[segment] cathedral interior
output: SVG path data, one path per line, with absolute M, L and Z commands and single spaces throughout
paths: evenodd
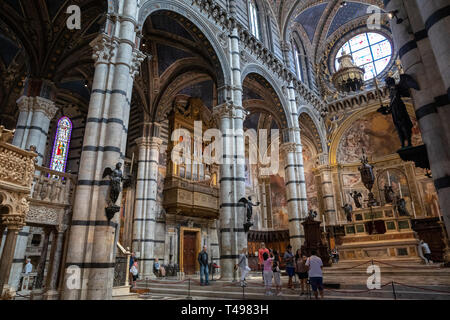
M 258 253 L 261 244 L 284 254 L 288 245 L 305 253 L 317 248 L 327 268 L 356 265 L 375 260 L 388 264 L 427 268 L 420 241 L 428 243 L 437 278 L 450 287 L 449 250 L 450 208 L 450 0 L 295 0 L 2 0 L 0 4 L 0 293 L 4 298 L 19 297 L 36 300 L 110 300 L 117 296 L 117 288 L 129 290 L 129 264 L 131 253 L 138 260 L 140 279 L 155 279 L 155 258 L 166 268 L 167 277 L 180 280 L 199 274 L 198 254 L 206 245 L 215 278 L 230 282 L 236 277 L 234 267 L 243 249 L 247 248 L 250 269 L 259 276 Z M 329 258 L 333 249 L 339 252 L 339 264 Z M 25 271 L 28 260 L 32 266 L 31 272 Z

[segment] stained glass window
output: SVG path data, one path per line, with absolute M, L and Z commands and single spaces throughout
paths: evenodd
M 258 39 L 260 40 L 259 24 L 258 13 L 258 9 L 256 4 L 254 0 L 250 0 L 249 3 L 249 11 L 250 29 L 251 33 Z
M 72 128 L 72 123 L 68 117 L 64 116 L 58 122 L 53 148 L 51 160 L 50 165 L 50 169 L 61 172 L 65 172 L 66 165 L 67 161 L 67 157 L 69 149 L 70 140 Z
M 342 52 L 344 51 L 349 54 L 351 54 L 356 65 L 365 69 L 365 73 L 364 77 L 366 81 L 371 79 L 383 72 L 388 65 L 392 57 L 392 46 L 388 39 L 379 33 L 362 33 L 352 38 L 341 47 L 336 56 L 335 67 L 337 71 L 339 67 L 338 58 L 342 56 Z
M 300 55 L 297 45 L 294 42 L 294 54 L 296 70 L 297 75 L 300 81 L 303 81 L 302 76 L 301 68 Z

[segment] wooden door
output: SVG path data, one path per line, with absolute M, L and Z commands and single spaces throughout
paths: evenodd
M 196 252 L 196 233 L 194 232 L 184 232 L 183 249 L 183 268 L 186 275 L 195 273 L 195 270 L 198 252 Z

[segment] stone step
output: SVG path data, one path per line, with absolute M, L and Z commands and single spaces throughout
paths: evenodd
M 367 286 L 363 285 L 354 285 L 350 290 L 350 287 L 344 290 L 342 288 L 337 290 L 325 287 L 326 298 L 331 299 L 361 299 L 365 300 L 376 299 L 394 299 L 392 285 L 387 285 L 379 290 L 373 290 L 367 293 Z M 209 297 L 206 299 L 243 299 L 243 293 L 241 287 L 222 282 L 203 287 L 191 283 L 190 295 L 197 300 L 201 300 L 201 297 Z M 420 288 L 415 288 L 405 287 L 395 284 L 396 299 L 415 299 L 438 300 L 450 300 L 450 286 L 446 287 L 440 286 L 424 286 Z M 287 300 L 309 299 L 309 296 L 299 296 L 299 289 L 290 289 L 283 287 L 282 292 L 282 296 L 265 296 L 265 291 L 263 286 L 259 286 L 258 283 L 249 282 L 249 286 L 244 289 L 244 299 L 254 299 L 259 300 L 264 299 Z M 146 284 L 142 282 L 138 284 L 138 288 L 150 288 L 150 295 L 168 296 L 173 297 L 178 296 L 184 299 L 188 296 L 188 283 L 177 284 L 157 283 Z
M 195 300 L 202 300 L 202 297 L 207 296 L 207 299 L 230 299 L 273 300 L 306 300 L 311 298 L 310 295 L 306 295 L 300 296 L 298 291 L 286 289 L 282 289 L 282 296 L 266 296 L 263 289 L 258 292 L 251 292 L 245 291 L 244 297 L 241 290 L 225 291 L 209 288 L 205 288 L 191 288 L 190 295 Z M 375 290 L 368 292 L 358 292 L 364 290 L 325 290 L 325 299 L 341 299 L 364 300 L 390 300 L 394 299 L 392 287 L 386 287 L 379 290 Z M 450 300 L 450 294 L 444 294 L 433 292 L 424 292 L 418 290 L 396 287 L 396 299 L 415 299 L 438 300 Z M 182 299 L 186 299 L 188 294 L 187 288 L 176 288 L 167 286 L 152 286 L 150 289 L 151 294 L 155 294 L 161 296 L 174 297 L 178 296 Z

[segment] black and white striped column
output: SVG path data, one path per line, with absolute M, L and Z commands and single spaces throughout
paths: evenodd
M 297 186 L 298 182 L 297 180 L 298 176 L 296 170 L 297 165 L 296 160 L 296 144 L 292 142 L 288 142 L 280 146 L 285 159 L 285 179 L 287 198 L 289 225 L 289 231 L 290 243 L 295 250 L 300 249 L 304 238 L 301 225 L 302 219 L 300 215 L 301 210 L 300 205 L 300 200 Z
M 138 151 L 138 166 L 136 186 L 135 211 L 133 222 L 133 242 L 132 244 L 134 252 L 139 253 L 140 269 L 143 277 L 154 277 L 153 270 L 155 238 L 157 206 L 157 185 L 159 157 L 159 150 L 162 143 L 162 139 L 155 137 L 143 137 L 136 140 Z
M 327 218 L 326 219 L 327 224 L 334 225 L 339 224 L 337 212 L 335 208 L 335 202 L 333 190 L 331 169 L 329 166 L 325 166 L 320 168 L 319 167 L 321 182 L 322 195 L 324 207 L 324 213 Z
M 107 20 L 111 28 L 105 28 L 109 33 L 99 35 L 91 44 L 94 49 L 95 70 L 78 177 L 78 184 L 73 209 L 73 214 L 65 270 L 80 270 L 81 282 L 80 286 L 69 285 L 72 274 L 67 271 L 64 286 L 63 299 L 111 299 L 115 262 L 114 251 L 119 218 L 117 213 L 111 221 L 106 219 L 105 210 L 108 204 L 109 180 L 102 177 L 105 167 L 113 168 L 117 162 L 123 163 L 125 148 L 124 142 L 126 137 L 133 77 L 144 57 L 136 48 L 136 31 L 139 27 L 137 21 L 138 10 L 136 1 L 125 1 L 114 21 Z M 115 205 L 120 205 L 120 197 Z
M 442 110 L 439 106 L 434 95 L 435 79 L 431 78 L 424 63 L 427 58 L 422 56 L 417 44 L 417 34 L 411 32 L 412 28 L 408 18 L 398 25 L 394 18 L 390 24 L 395 43 L 399 48 L 399 54 L 405 73 L 409 74 L 417 80 L 421 88 L 421 91 L 411 90 L 414 101 L 417 119 L 418 119 L 424 143 L 426 145 L 434 182 L 439 196 L 439 201 L 448 232 L 450 227 L 450 145 L 445 133 L 449 123 L 445 123 L 441 114 Z M 404 6 L 406 1 L 398 0 L 385 0 L 385 9 L 390 12 L 398 9 L 399 17 L 407 17 L 407 12 Z

